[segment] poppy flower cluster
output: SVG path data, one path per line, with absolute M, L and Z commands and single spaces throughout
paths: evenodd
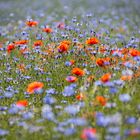
M 131 19 L 128 18 L 132 13 L 132 8 L 128 10 L 128 6 L 121 6 L 117 4 L 117 9 L 113 6 L 113 11 L 109 12 L 111 14 L 104 14 L 105 10 L 110 6 L 97 8 L 98 18 L 90 13 L 85 13 L 86 10 L 75 8 L 64 7 L 65 16 L 60 18 L 56 12 L 60 8 L 62 10 L 57 3 L 57 8 L 52 8 L 53 12 L 48 12 L 47 16 L 36 9 L 34 19 L 29 19 L 26 21 L 19 21 L 15 27 L 12 22 L 6 26 L 0 27 L 0 72 L 1 76 L 0 81 L 0 138 L 5 139 L 16 139 L 18 134 L 23 139 L 38 139 L 45 139 L 44 135 L 49 139 L 68 139 L 97 140 L 103 139 L 107 140 L 134 139 L 139 139 L 140 133 L 140 127 L 139 118 L 140 106 L 139 101 L 140 97 L 139 90 L 140 68 L 140 47 L 139 30 L 137 26 L 134 22 L 139 20 L 136 15 Z M 94 5 L 96 10 L 95 1 L 86 2 L 90 6 Z M 74 6 L 81 3 L 69 1 Z M 78 14 L 80 15 L 72 17 L 66 15 Z M 131 12 L 126 18 L 125 12 Z M 129 3 L 125 1 L 123 5 Z M 42 11 L 47 8 L 42 7 Z M 40 5 L 40 2 L 34 5 Z M 116 14 L 121 11 L 120 15 Z M 111 0 L 107 4 L 112 3 Z M 63 5 L 62 1 L 59 5 Z M 79 14 L 83 10 L 83 14 Z M 51 6 L 48 1 L 48 6 Z M 134 20 L 135 16 L 138 19 Z

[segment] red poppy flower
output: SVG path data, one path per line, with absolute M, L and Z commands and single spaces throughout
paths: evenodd
M 11 43 L 13 44 L 9 44 L 7 47 L 7 52 L 9 53 L 13 50 L 15 49 L 15 44 Z
M 107 99 L 105 97 L 101 96 L 96 96 L 96 101 L 97 101 L 103 106 L 105 106 L 107 102 Z
M 27 91 L 29 94 L 33 94 L 36 90 L 42 89 L 44 85 L 42 82 L 33 82 L 29 84 L 27 88 Z
M 26 21 L 26 25 L 30 27 L 33 27 L 38 25 L 38 22 L 36 21 Z
M 109 81 L 111 78 L 111 74 L 109 73 L 107 73 L 103 75 L 100 80 L 104 83 Z
M 103 67 L 104 65 L 104 59 L 103 58 L 99 58 L 96 60 L 96 64 L 99 66 Z
M 99 42 L 99 40 L 97 38 L 93 37 L 88 39 L 87 38 L 86 43 L 88 45 L 92 45 L 100 43 Z
M 81 138 L 84 140 L 88 140 L 89 136 L 93 137 L 91 138 L 95 137 L 96 139 L 96 129 L 94 128 L 86 128 L 82 131 Z
M 52 29 L 48 27 L 49 28 L 43 28 L 42 31 L 48 33 L 52 33 L 54 31 Z
M 78 76 L 83 76 L 85 73 L 85 71 L 79 68 L 73 68 L 72 70 L 72 74 L 74 74 Z
M 135 57 L 140 55 L 140 51 L 139 51 L 135 49 L 131 49 L 129 52 L 131 56 Z
M 38 40 L 34 42 L 34 46 L 36 47 L 37 46 L 42 46 L 43 44 L 42 40 Z
M 20 100 L 15 104 L 20 107 L 24 107 L 28 106 L 28 101 L 26 100 Z
M 82 100 L 86 97 L 82 94 L 84 93 L 81 93 L 77 95 L 76 98 L 78 100 Z
M 24 45 L 28 43 L 28 41 L 26 40 L 18 40 L 20 41 L 16 41 L 15 44 L 16 45 Z
M 60 44 L 58 47 L 58 51 L 61 53 L 67 52 L 69 47 L 68 46 L 67 44 Z

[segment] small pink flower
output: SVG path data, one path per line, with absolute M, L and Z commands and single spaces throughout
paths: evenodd
M 68 76 L 66 77 L 66 81 L 67 81 L 72 83 L 77 81 L 78 80 L 77 77 L 73 76 Z

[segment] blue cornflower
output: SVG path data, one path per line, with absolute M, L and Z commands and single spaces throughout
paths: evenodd
M 100 86 L 104 84 L 100 81 L 97 81 L 94 83 L 96 86 Z
M 106 106 L 108 108 L 112 108 L 116 107 L 116 103 L 107 103 Z
M 6 89 L 6 91 L 13 91 L 13 86 L 8 86 Z M 12 80 L 12 79 L 11 78 L 11 80 Z
M 74 85 L 69 85 L 71 86 L 67 86 L 65 87 L 63 92 L 61 93 L 65 96 L 73 96 L 75 94 L 75 90 L 73 86 Z
M 9 114 L 14 114 L 18 113 L 19 109 L 18 107 L 11 107 L 8 111 Z
M 111 135 L 106 135 L 105 138 L 105 140 L 122 140 L 122 138 L 119 134 L 115 135 L 113 135 L 109 134 Z
M 37 126 L 29 125 L 27 128 L 30 133 L 36 132 L 44 129 L 45 128 L 41 126 Z
M 0 136 L 8 135 L 9 133 L 9 131 L 2 129 L 0 129 Z
M 128 94 L 123 94 L 119 95 L 119 97 L 120 101 L 125 102 L 129 102 L 131 100 L 131 96 Z
M 74 84 L 70 84 L 70 87 L 76 88 L 77 86 L 77 84 L 73 83 Z
M 70 128 L 72 127 L 64 129 L 64 135 L 68 135 L 66 136 L 74 134 L 76 131 L 76 129 L 74 128 Z
M 61 127 L 63 126 L 57 126 L 59 127 L 55 127 L 54 130 L 55 131 L 57 131 L 63 133 L 65 129 L 66 128 Z
M 126 123 L 131 124 L 135 124 L 137 121 L 138 120 L 134 117 L 129 117 L 126 119 Z
M 51 106 L 47 105 L 44 105 L 42 108 L 42 117 L 45 119 L 47 119 L 51 121 L 55 121 L 55 117 L 53 111 L 52 113 L 52 109 Z
M 3 99 L 4 97 L 5 96 L 1 96 L 0 94 L 0 99 Z
M 4 106 L 0 106 L 0 111 L 4 111 L 8 109 L 8 107 Z
M 68 120 L 66 121 L 70 124 L 73 124 L 79 126 L 83 126 L 87 124 L 87 121 L 83 118 L 71 118 Z
M 139 60 L 140 62 L 140 56 L 137 56 L 133 58 L 134 60 L 138 62 Z
M 54 88 L 49 88 L 51 89 L 46 90 L 46 93 L 49 94 L 56 94 L 56 92 Z
M 113 87 L 114 85 L 114 83 L 110 81 L 106 82 L 103 84 L 104 86 Z
M 133 67 L 132 63 L 128 62 L 124 62 L 126 63 L 124 65 L 129 68 L 132 68 Z
M 65 64 L 65 66 L 71 66 L 71 62 L 70 61 L 66 61 Z
M 96 123 L 98 126 L 103 126 L 104 127 L 108 126 L 110 122 L 110 118 L 109 117 L 101 116 L 97 118 Z
M 67 112 L 68 114 L 75 115 L 80 111 L 80 107 L 76 105 L 70 105 L 68 106 L 64 109 L 66 113 Z
M 52 79 L 50 78 L 46 78 L 47 83 L 48 82 L 52 81 Z
M 85 36 L 83 34 L 78 34 L 80 35 L 77 37 L 82 38 Z
M 13 92 L 4 92 L 4 96 L 7 98 L 12 98 L 14 94 Z
M 115 85 L 120 86 L 122 86 L 126 83 L 122 80 L 115 80 L 113 81 Z
M 118 127 L 109 127 L 107 130 L 107 132 L 112 134 L 116 134 L 120 132 L 120 128 Z
M 33 117 L 33 113 L 31 112 L 27 112 L 23 114 L 22 117 L 27 120 L 28 119 L 34 118 Z
M 118 92 L 118 89 L 115 87 L 110 87 L 109 91 L 112 95 L 113 94 Z
M 122 75 L 131 75 L 129 76 L 133 75 L 133 71 L 129 69 L 125 70 L 123 70 L 122 73 Z
M 24 79 L 31 79 L 31 77 L 29 76 L 23 76 Z
M 87 64 L 85 63 L 82 64 L 83 67 L 87 67 Z
M 48 96 L 46 95 L 43 100 L 44 103 L 47 104 L 54 104 L 56 101 L 56 99 L 50 96 Z
M 26 69 L 30 69 L 32 65 L 31 64 L 27 64 L 29 65 L 26 65 Z

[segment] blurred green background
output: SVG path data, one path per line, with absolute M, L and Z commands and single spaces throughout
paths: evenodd
M 49 16 L 56 16 L 56 20 L 57 18 L 59 19 L 64 16 L 74 16 L 81 15 L 86 12 L 93 12 L 95 16 L 99 16 L 101 14 L 107 14 L 111 12 L 109 11 L 114 11 L 117 15 L 121 15 L 122 14 L 129 17 L 131 16 L 136 22 L 138 22 L 140 17 L 140 9 L 139 11 L 140 4 L 140 0 L 75 0 L 48 0 L 0 0 L 0 25 L 5 24 L 22 19 L 24 19 L 29 16 L 35 17 L 44 16 L 47 18 Z

